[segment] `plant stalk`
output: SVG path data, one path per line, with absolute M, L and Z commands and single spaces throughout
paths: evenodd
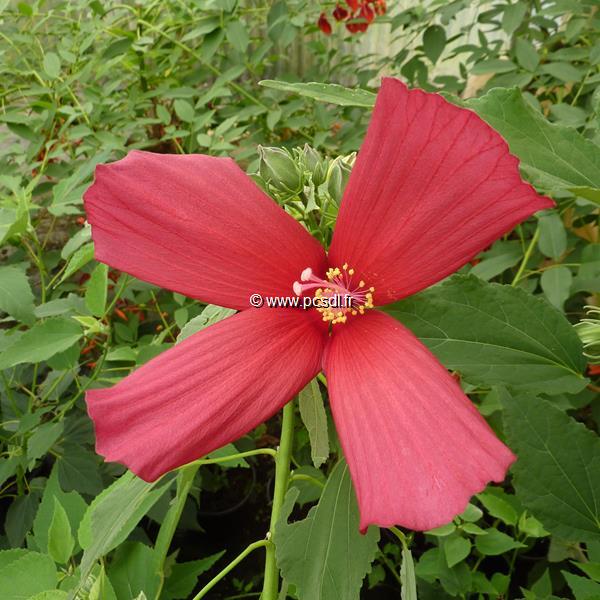
M 277 453 L 275 469 L 275 484 L 268 539 L 272 541 L 275 525 L 278 520 L 290 478 L 290 464 L 293 441 L 294 423 L 294 401 L 292 400 L 283 408 L 282 427 L 280 443 Z M 279 588 L 279 572 L 276 561 L 275 548 L 274 544 L 270 544 L 266 549 L 264 579 L 261 600 L 277 600 Z

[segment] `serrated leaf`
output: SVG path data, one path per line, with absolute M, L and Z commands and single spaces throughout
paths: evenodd
M 162 481 L 152 484 L 146 482 L 134 476 L 131 472 L 127 472 L 95 498 L 87 510 L 81 522 L 78 533 L 79 543 L 84 550 L 84 554 L 81 562 L 81 576 L 80 583 L 84 582 L 96 561 L 123 542 L 142 518 L 158 500 L 170 485 L 171 481 Z
M 88 308 L 93 315 L 97 317 L 102 317 L 105 311 L 107 296 L 108 272 L 108 266 L 100 262 L 92 272 L 90 278 L 86 283 L 85 302 Z
M 474 110 L 506 139 L 512 152 L 521 160 L 521 166 L 537 186 L 548 191 L 578 187 L 600 188 L 600 147 L 582 136 L 576 130 L 551 123 L 527 104 L 518 89 L 504 89 L 496 88 L 479 98 L 470 100 L 465 104 Z
M 311 82 L 309 83 L 290 83 L 272 80 L 263 80 L 258 83 L 264 87 L 294 93 L 320 101 L 343 106 L 350 106 L 373 107 L 376 95 L 374 93 L 358 88 L 354 89 L 348 88 L 335 84 L 327 84 Z
M 31 329 L 27 331 L 9 347 L 9 351 L 3 353 L 0 357 L 0 370 L 6 369 L 22 363 L 37 363 L 48 359 L 56 354 L 69 348 L 82 337 L 81 327 L 72 319 L 55 318 L 36 323 Z
M 34 322 L 34 297 L 26 274 L 20 269 L 10 266 L 0 267 L 0 311 L 7 313 L 18 321 L 29 325 Z
M 41 502 L 34 520 L 33 527 L 36 545 L 42 551 L 47 551 L 48 543 L 48 533 L 53 516 L 55 499 L 64 507 L 68 517 L 71 531 L 76 532 L 87 507 L 82 497 L 76 492 L 65 492 L 60 488 L 58 480 L 57 468 L 55 467 L 52 471 L 45 487 Z
M 295 585 L 299 597 L 314 600 L 356 600 L 364 577 L 368 571 L 376 553 L 379 536 L 379 528 L 370 527 L 365 535 L 359 533 L 359 517 L 358 508 L 347 465 L 342 461 L 333 469 L 317 506 L 313 507 L 305 519 L 291 524 L 287 522 L 298 494 L 297 488 L 291 488 L 288 492 L 277 523 L 274 537 L 278 564 L 286 581 Z
M 127 541 L 118 546 L 108 571 L 108 576 L 118 600 L 127 600 L 136 598 L 142 591 L 147 598 L 155 598 L 159 589 L 160 579 L 156 557 L 151 548 L 139 542 L 131 542 Z
M 0 550 L 0 589 L 2 593 L 2 600 L 28 600 L 31 596 L 49 589 L 55 589 L 57 581 L 57 572 L 53 560 L 47 555 L 23 549 Z
M 161 598 L 164 596 L 164 600 L 184 600 L 190 596 L 197 583 L 198 577 L 203 573 L 210 569 L 223 555 L 226 551 L 222 551 L 199 560 L 181 563 L 176 563 L 172 565 L 170 574 L 166 581 Z
M 71 556 L 74 548 L 74 542 L 68 517 L 64 508 L 55 496 L 54 501 L 54 511 L 48 532 L 48 552 L 57 564 L 66 564 Z
M 61 421 L 53 423 L 45 423 L 36 428 L 36 429 L 27 442 L 27 457 L 29 461 L 33 461 L 47 453 L 54 443 L 58 440 L 62 433 L 64 428 L 64 423 Z
M 317 379 L 315 378 L 304 388 L 299 392 L 299 409 L 302 420 L 308 431 L 311 448 L 311 458 L 315 467 L 319 467 L 329 458 L 329 443 L 327 421 L 327 417 L 321 392 Z
M 501 395 L 504 406 L 505 431 L 509 445 L 519 457 L 513 468 L 517 496 L 533 515 L 541 521 L 544 527 L 554 534 L 565 539 L 587 541 L 600 541 L 600 440 L 596 434 L 547 401 L 530 395 L 521 395 L 514 397 L 505 392 Z
M 565 317 L 542 298 L 529 295 L 525 291 L 513 287 L 486 283 L 475 277 L 458 275 L 443 283 L 385 308 L 390 314 L 404 323 L 426 344 L 447 368 L 459 371 L 468 382 L 487 385 L 504 385 L 552 394 L 565 392 L 576 393 L 585 386 L 586 380 L 582 374 L 586 366 L 579 338 Z

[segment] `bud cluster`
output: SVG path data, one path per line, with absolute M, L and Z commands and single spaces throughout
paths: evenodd
M 327 244 L 336 218 L 342 196 L 349 177 L 356 153 L 331 159 L 322 155 L 308 144 L 303 147 L 290 150 L 274 147 L 259 147 L 259 163 L 258 172 L 252 175 L 254 180 L 271 196 L 298 220 L 304 223 L 312 234 Z

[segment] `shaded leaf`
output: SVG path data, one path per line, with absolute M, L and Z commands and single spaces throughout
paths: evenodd
M 321 392 L 316 378 L 309 382 L 309 384 L 299 392 L 299 409 L 302 420 L 308 431 L 311 448 L 311 458 L 315 467 L 319 467 L 329 458 L 329 442 L 327 424 L 327 417 Z
M 545 400 L 529 395 L 512 396 L 503 392 L 505 430 L 509 445 L 518 457 L 513 469 L 517 494 L 522 503 L 541 521 L 544 527 L 556 535 L 571 540 L 600 541 L 600 441 L 597 435 Z
M 523 290 L 508 286 L 486 283 L 475 277 L 457 275 L 436 286 L 407 299 L 385 307 L 386 311 L 409 327 L 432 351 L 447 368 L 459 371 L 466 380 L 475 384 L 493 385 L 498 384 L 539 391 L 550 394 L 565 392 L 575 393 L 585 387 L 586 381 L 582 374 L 585 368 L 581 342 L 569 322 L 553 307 L 541 298 L 529 295 Z
M 356 89 L 346 88 L 337 84 L 307 83 L 290 83 L 272 80 L 264 80 L 259 82 L 259 85 L 278 90 L 294 93 L 320 101 L 343 106 L 350 106 L 373 107 L 376 95 L 369 91 L 357 88 Z
M 287 521 L 299 492 L 295 487 L 289 490 L 282 508 L 280 518 L 276 525 L 274 538 L 278 564 L 286 581 L 295 585 L 300 598 L 309 598 L 313 600 L 357 600 L 363 578 L 368 571 L 376 553 L 379 536 L 379 528 L 371 527 L 364 536 L 359 533 L 359 515 L 354 491 L 346 462 L 340 461 L 332 472 L 317 506 L 312 508 L 304 520 L 289 525 Z

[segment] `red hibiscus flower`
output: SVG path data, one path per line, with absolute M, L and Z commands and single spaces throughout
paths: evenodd
M 330 23 L 325 14 L 326 13 L 321 13 L 319 18 L 317 24 L 319 28 L 324 34 L 329 35 L 332 33 L 332 28 Z
M 342 21 L 348 18 L 349 14 L 347 10 L 344 7 L 339 4 L 337 4 L 332 14 L 336 21 Z
M 176 156 L 133 151 L 123 160 L 97 167 L 95 182 L 85 194 L 85 207 L 91 224 L 97 259 L 143 280 L 207 302 L 237 309 L 241 312 L 191 336 L 134 372 L 112 388 L 88 391 L 86 401 L 95 426 L 98 452 L 108 460 L 121 462 L 145 480 L 153 480 L 236 439 L 273 415 L 321 370 L 326 374 L 332 411 L 357 494 L 363 531 L 370 524 L 426 530 L 449 522 L 488 481 L 501 481 L 515 457 L 498 439 L 449 373 L 407 328 L 377 308 L 415 293 L 451 274 L 530 214 L 554 205 L 519 178 L 518 162 L 500 136 L 473 112 L 452 105 L 438 95 L 408 89 L 397 79 L 385 79 L 378 95 L 372 119 L 346 189 L 328 254 L 306 230 L 268 197 L 229 159 L 198 155 Z M 304 294 L 344 290 L 353 297 L 353 307 L 344 311 L 249 308 L 250 295 L 289 296 L 292 290 Z

